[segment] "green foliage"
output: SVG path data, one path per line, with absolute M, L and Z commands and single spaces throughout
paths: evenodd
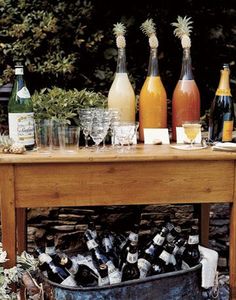
M 17 0 L 1 0 L 0 4 L 1 19 L 0 22 L 0 66 L 2 73 L 0 80 L 0 84 L 8 82 L 12 79 L 14 63 L 22 59 L 28 71 L 34 75 L 38 74 L 43 83 L 48 87 L 48 82 L 52 85 L 59 82 L 67 82 L 76 78 L 80 70 L 80 65 L 81 55 L 83 51 L 90 52 L 96 51 L 97 44 L 101 43 L 103 36 L 102 32 L 97 29 L 88 32 L 89 25 L 92 21 L 92 17 L 94 12 L 94 7 L 90 1 L 82 1 L 78 0 L 70 1 L 57 1 Z
M 32 96 L 34 111 L 36 120 L 39 119 L 52 119 L 62 123 L 66 123 L 70 124 L 72 121 L 78 124 L 78 108 L 95 107 L 107 107 L 107 100 L 105 96 L 100 93 L 98 93 L 84 89 L 79 91 L 77 89 L 69 90 L 68 91 L 57 87 L 55 87 L 51 89 L 44 89 L 39 92 L 35 92 Z

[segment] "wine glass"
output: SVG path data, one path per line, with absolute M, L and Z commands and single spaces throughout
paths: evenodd
M 79 109 L 79 116 L 80 124 L 82 128 L 83 133 L 85 138 L 85 147 L 87 150 L 88 146 L 88 141 L 90 133 L 92 128 L 92 124 L 94 116 L 94 109 L 90 108 Z
M 197 121 L 185 121 L 182 125 L 183 129 L 184 127 L 184 132 L 187 138 L 189 139 L 190 143 L 190 149 L 192 149 L 194 148 L 193 145 L 194 142 L 201 129 L 201 124 Z

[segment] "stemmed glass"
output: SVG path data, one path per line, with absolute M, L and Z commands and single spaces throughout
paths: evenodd
M 104 137 L 104 134 L 105 136 L 107 131 L 106 131 L 102 122 L 93 122 L 92 129 L 90 134 L 95 144 L 96 150 L 97 153 L 99 150 L 99 144 L 103 141 Z
M 114 127 L 114 131 L 115 137 L 119 144 L 120 144 L 120 148 L 117 150 L 122 153 L 126 151 L 125 150 L 124 145 L 128 145 L 127 151 L 128 149 L 129 151 L 129 144 L 134 131 L 135 125 L 134 123 L 122 122 L 121 122 Z
M 92 128 L 92 124 L 94 116 L 94 109 L 90 108 L 79 109 L 79 116 L 80 124 L 82 128 L 83 133 L 85 138 L 85 148 L 88 148 L 88 141 Z
M 189 139 L 190 143 L 190 144 L 189 148 L 192 149 L 194 148 L 193 144 L 195 140 L 201 129 L 201 123 L 200 125 L 198 121 L 187 121 L 183 123 L 182 126 L 184 128 L 184 132 L 188 139 Z

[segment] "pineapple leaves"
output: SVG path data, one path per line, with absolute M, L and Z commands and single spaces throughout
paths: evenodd
M 177 22 L 174 22 L 170 24 L 175 27 L 177 27 L 174 30 L 174 35 L 181 39 L 184 35 L 185 35 L 189 36 L 192 31 L 192 25 L 190 25 L 194 22 L 191 19 L 191 17 L 188 17 L 186 16 L 183 18 L 180 16 L 177 17 Z

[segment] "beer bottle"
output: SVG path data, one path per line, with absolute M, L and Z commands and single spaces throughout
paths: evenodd
M 198 264 L 200 260 L 200 253 L 198 248 L 199 244 L 199 237 L 198 226 L 195 226 L 195 225 L 191 227 L 191 231 L 189 235 L 185 251 L 184 250 L 183 256 L 182 269 L 187 269 L 190 267 L 192 267 Z
M 140 273 L 137 262 L 138 262 L 138 248 L 136 243 L 135 242 L 131 242 L 128 252 L 125 265 L 124 266 L 122 270 L 122 281 L 132 280 L 133 279 L 137 279 L 140 277 Z

